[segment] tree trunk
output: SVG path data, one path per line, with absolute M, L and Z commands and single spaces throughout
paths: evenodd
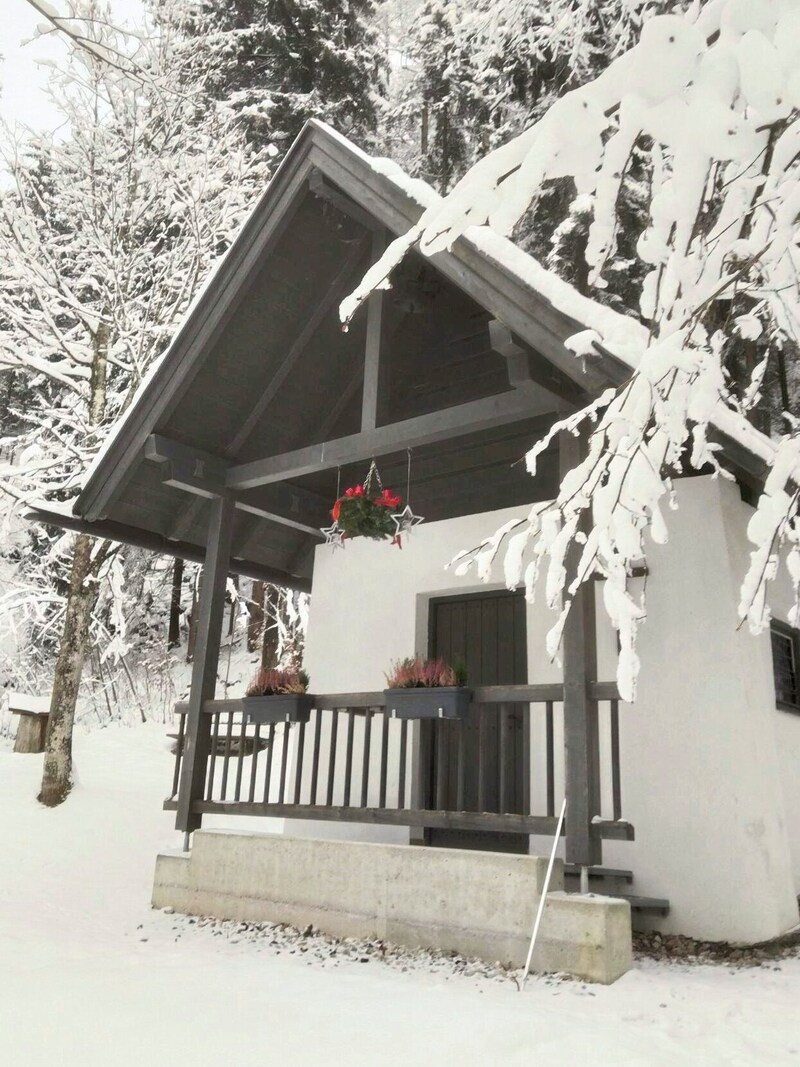
M 173 568 L 168 637 L 168 650 L 180 646 L 180 617 L 182 584 L 184 564 L 182 559 L 175 558 Z
M 199 585 L 202 579 L 202 575 L 198 575 L 193 583 L 192 592 L 192 602 L 189 617 L 186 660 L 188 664 L 193 661 L 197 631 L 199 602 L 198 603 Z
M 278 653 L 278 628 L 276 618 L 278 607 L 277 602 L 278 592 L 275 586 L 270 585 L 266 589 L 262 651 L 262 668 L 267 669 L 273 668 L 277 665 Z
M 247 603 L 249 618 L 247 630 L 247 652 L 257 652 L 261 645 L 264 623 L 264 611 L 265 583 L 260 580 L 254 580 L 252 587 L 251 596 Z
M 72 732 L 84 658 L 88 647 L 90 617 L 97 597 L 97 582 L 85 580 L 91 575 L 92 551 L 92 538 L 81 533 L 75 540 L 70 585 L 66 607 L 64 627 L 54 679 L 46 737 L 43 775 L 39 801 L 48 806 L 56 806 L 66 798 L 72 786 Z

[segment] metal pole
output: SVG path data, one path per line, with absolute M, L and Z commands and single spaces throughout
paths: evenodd
M 560 838 L 565 815 L 567 802 L 565 797 L 562 804 L 550 857 L 532 934 L 520 988 L 521 992 L 524 988 L 525 982 L 530 969 L 534 949 L 545 904 L 556 856 L 557 849 Z

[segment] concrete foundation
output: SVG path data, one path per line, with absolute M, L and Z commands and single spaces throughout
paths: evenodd
M 309 924 L 332 936 L 388 940 L 401 945 L 453 951 L 517 967 L 523 967 L 548 862 L 544 858 L 496 853 L 264 835 L 224 831 L 199 831 L 194 834 L 192 853 L 162 853 L 157 858 L 152 906 L 171 907 L 180 912 L 234 920 L 285 922 L 302 928 Z M 581 897 L 563 892 L 563 873 L 560 860 L 554 871 L 532 967 L 537 972 L 567 972 L 593 982 L 611 983 L 626 972 L 632 964 L 630 907 L 626 901 L 596 896 Z

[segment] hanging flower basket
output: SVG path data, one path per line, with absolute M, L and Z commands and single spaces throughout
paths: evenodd
M 401 513 L 397 510 L 404 502 L 402 496 L 383 486 L 374 458 L 363 484 L 349 487 L 335 501 L 331 511 L 333 526 L 321 529 L 327 544 L 335 548 L 343 548 L 345 540 L 360 537 L 376 540 L 390 540 L 392 544 L 402 548 L 401 535 L 410 533 L 424 518 L 413 513 L 407 501 Z M 410 488 L 410 472 L 411 454 L 409 449 L 408 483 Z
M 465 685 L 466 677 L 464 668 L 452 668 L 443 660 L 425 660 L 409 658 L 395 664 L 387 677 L 388 688 L 384 692 L 386 713 L 392 718 L 409 719 L 464 719 L 471 702 L 471 690 Z
M 346 489 L 343 495 L 336 500 L 331 512 L 332 518 L 346 538 L 364 537 L 376 540 L 395 540 L 397 536 L 397 527 L 392 515 L 402 503 L 402 498 L 388 489 L 382 489 L 375 493 L 360 484 Z
M 304 671 L 262 670 L 252 681 L 242 702 L 243 711 L 247 718 L 247 722 L 253 724 L 297 723 L 309 721 L 311 709 L 314 703 L 314 697 L 307 692 L 309 677 Z

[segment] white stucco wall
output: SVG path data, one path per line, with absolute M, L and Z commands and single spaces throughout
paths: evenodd
M 707 477 L 680 482 L 678 511 L 669 513 L 670 543 L 651 549 L 647 583 L 649 618 L 641 633 L 642 677 L 637 705 L 620 709 L 623 815 L 636 826 L 636 842 L 606 842 L 604 864 L 634 870 L 636 893 L 669 898 L 673 908 L 663 927 L 702 937 L 757 940 L 780 934 L 798 921 L 796 895 L 800 883 L 800 719 L 775 709 L 769 639 L 735 629 L 739 586 L 747 554 L 745 527 L 749 512 L 734 485 Z M 421 525 L 401 551 L 384 543 L 353 541 L 342 552 L 320 547 L 316 558 L 306 658 L 313 691 L 323 692 L 379 690 L 391 660 L 426 650 L 428 600 L 433 596 L 486 589 L 443 568 L 456 552 L 480 542 L 520 508 Z M 561 668 L 547 661 L 543 637 L 555 618 L 542 602 L 528 607 L 529 681 L 558 680 Z M 403 828 L 291 823 L 290 831 L 396 842 L 409 839 Z M 598 624 L 601 681 L 613 679 L 616 637 L 603 617 Z M 534 809 L 543 784 L 535 769 L 544 727 L 534 715 L 532 774 Z M 546 843 L 533 839 L 533 849 L 540 852 Z M 564 788 L 559 769 L 557 796 Z
M 637 841 L 626 849 L 617 842 L 606 845 L 605 862 L 632 867 L 637 893 L 669 897 L 672 906 L 665 928 L 703 937 L 754 941 L 771 937 L 793 926 L 798 918 L 777 736 L 784 713 L 776 711 L 769 634 L 754 639 L 745 629 L 737 630 L 738 593 L 747 558 L 746 523 L 751 510 L 742 503 L 736 485 L 707 477 L 683 480 L 678 487 L 679 510 L 669 514 L 670 542 L 649 552 L 648 620 L 641 633 L 642 672 L 637 704 L 621 711 L 623 812 L 636 826 Z M 797 809 L 790 813 L 795 823 L 800 816 Z

